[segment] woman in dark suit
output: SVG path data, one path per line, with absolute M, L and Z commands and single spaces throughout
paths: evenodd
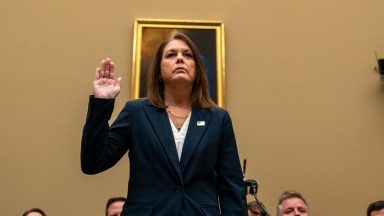
M 241 170 L 234 132 L 229 114 L 223 109 L 216 106 L 209 96 L 207 80 L 199 53 L 193 42 L 184 34 L 176 33 L 159 46 L 152 70 L 148 75 L 147 86 L 147 98 L 128 101 L 113 124 L 109 127 L 108 122 L 113 111 L 114 101 L 120 90 L 120 78 L 115 79 L 114 64 L 109 58 L 103 60 L 100 67 L 96 69 L 96 77 L 93 83 L 93 91 L 94 95 L 90 97 L 87 117 L 83 132 L 81 151 L 81 168 L 85 174 L 96 174 L 113 166 L 128 151 L 130 163 L 130 174 L 127 199 L 122 212 L 122 216 L 172 216 L 219 215 L 246 216 L 247 212 L 243 176 Z

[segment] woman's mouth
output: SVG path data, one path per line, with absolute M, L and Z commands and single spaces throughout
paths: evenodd
M 177 73 L 183 73 L 188 71 L 183 67 L 178 67 L 174 70 L 176 74 Z

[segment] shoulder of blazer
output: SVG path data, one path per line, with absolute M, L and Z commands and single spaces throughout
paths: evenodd
M 144 107 L 148 106 L 152 107 L 156 109 L 157 108 L 152 105 L 151 105 L 147 98 L 138 98 L 140 99 L 135 99 L 127 101 L 125 105 L 126 108 L 131 109 L 135 109 Z
M 124 110 L 129 112 L 133 112 L 137 114 L 141 113 L 141 112 L 146 110 L 147 113 L 151 113 L 155 112 L 156 113 L 160 111 L 162 111 L 162 109 L 154 106 L 149 102 L 147 98 L 138 98 L 140 99 L 135 99 L 127 101 L 125 105 Z
M 229 117 L 229 114 L 227 110 L 223 108 L 219 107 L 216 107 L 211 109 L 208 111 L 212 113 L 212 115 L 222 117 Z
M 136 99 L 133 99 L 126 102 L 127 105 L 139 106 L 142 105 L 150 104 L 147 98 L 140 98 Z

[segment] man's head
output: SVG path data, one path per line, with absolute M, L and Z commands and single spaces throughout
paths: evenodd
M 247 204 L 248 210 L 248 216 L 263 216 L 262 211 L 260 207 L 256 201 L 252 201 Z
M 277 216 L 309 216 L 309 212 L 308 211 L 309 209 L 306 201 L 303 196 L 299 193 L 295 191 L 286 191 L 282 193 L 282 194 L 279 198 L 277 208 Z
M 370 204 L 367 209 L 367 216 L 384 216 L 384 200 L 379 200 L 381 201 L 377 201 Z
M 123 206 L 126 200 L 126 198 L 122 197 L 113 197 L 108 200 L 106 206 L 106 211 L 105 215 L 108 216 L 120 216 Z
M 23 215 L 24 216 L 46 216 L 46 215 L 42 209 L 38 208 L 33 208 L 31 209 L 30 209 L 24 212 Z

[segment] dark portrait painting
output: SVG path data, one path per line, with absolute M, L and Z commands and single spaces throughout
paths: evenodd
M 220 106 L 224 106 L 224 42 L 223 25 L 221 22 L 199 21 L 162 20 L 157 20 L 141 19 L 136 21 L 135 26 L 133 62 L 132 81 L 132 98 L 137 98 L 146 97 L 146 77 L 152 63 L 156 51 L 160 44 L 172 34 L 176 32 L 181 32 L 185 34 L 193 40 L 199 50 L 206 72 L 209 84 L 209 93 L 213 100 Z

